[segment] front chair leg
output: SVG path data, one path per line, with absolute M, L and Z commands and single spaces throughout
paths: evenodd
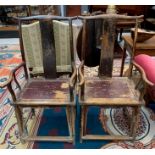
M 136 133 L 138 128 L 138 124 L 140 120 L 140 107 L 133 107 L 133 111 L 132 114 L 133 118 L 131 122 L 131 129 L 130 127 L 131 131 L 131 136 L 133 137 L 133 141 L 137 140 L 136 139 Z
M 129 75 L 127 76 L 132 77 L 133 64 L 131 63 L 130 62 L 129 69 Z
M 22 112 L 19 106 L 17 105 L 15 105 L 15 116 L 16 114 L 17 123 L 19 131 L 20 139 L 22 143 L 24 143 L 26 142 L 22 139 L 23 135 L 24 128 L 23 127 L 23 118 L 22 120 L 23 116 L 22 118 Z
M 87 127 L 87 117 L 88 107 L 86 105 L 83 110 L 84 110 L 84 132 L 83 130 L 85 136 L 86 133 Z
M 85 120 L 86 116 L 85 114 L 86 108 L 85 110 L 86 107 L 85 106 L 81 106 L 80 110 L 81 112 L 81 123 L 80 136 L 80 143 L 82 143 L 82 137 L 84 136 L 86 128 L 85 130 L 86 126 L 85 122 L 86 124 Z
M 72 117 L 71 112 L 71 108 L 72 107 L 68 106 L 66 108 L 66 114 L 68 126 L 69 132 L 70 137 L 72 138 L 73 137 L 73 133 L 72 130 L 73 132 L 72 127 L 72 118 L 71 120 Z
M 71 118 L 72 122 L 72 126 L 73 140 L 73 144 L 75 144 L 75 126 L 76 114 L 76 110 L 75 106 L 72 106 L 71 109 L 71 114 L 72 112 Z

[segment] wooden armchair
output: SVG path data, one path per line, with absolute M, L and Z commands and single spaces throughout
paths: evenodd
M 137 25 L 138 21 L 144 16 L 130 16 L 111 14 L 106 14 L 102 15 L 83 17 L 78 17 L 83 20 L 82 49 L 82 63 L 78 69 L 78 73 L 79 83 L 78 82 L 79 89 L 78 93 L 79 97 L 79 101 L 81 109 L 81 141 L 84 140 L 135 140 L 136 134 L 137 124 L 140 107 L 144 104 L 144 102 L 140 95 L 139 91 L 135 89 L 135 84 L 131 78 L 123 77 L 112 77 L 113 61 L 113 54 L 114 49 L 116 21 L 131 20 L 135 20 Z M 107 135 L 91 135 L 86 133 L 87 123 L 87 109 L 94 106 L 105 107 L 123 107 L 125 112 L 128 114 L 127 107 L 132 107 L 132 118 L 129 118 L 130 122 L 130 131 L 131 129 L 130 135 L 125 136 Z M 86 30 L 89 25 L 88 24 L 90 20 L 95 20 L 99 19 L 103 20 L 103 29 L 101 39 L 101 55 L 99 68 L 98 73 L 98 77 L 93 77 L 89 78 L 84 76 L 84 66 L 86 57 L 85 56 L 87 43 L 89 38 L 85 36 L 88 35 Z
M 2 87 L 8 86 L 7 87 L 10 91 L 14 102 L 13 103 L 17 120 L 20 136 L 23 143 L 25 140 L 36 141 L 59 141 L 74 142 L 74 137 L 75 133 L 74 128 L 75 113 L 74 90 L 75 85 L 76 81 L 76 68 L 74 64 L 73 44 L 72 25 L 72 18 L 66 18 L 55 16 L 33 16 L 19 19 L 19 25 L 20 43 L 23 62 L 21 65 L 14 69 L 9 79 Z M 36 108 L 42 108 L 65 107 L 66 109 L 67 123 L 68 121 L 69 136 L 41 136 L 29 135 L 27 131 L 27 125 L 25 120 L 23 120 L 23 108 L 28 107 L 32 108 L 32 112 L 34 113 Z M 21 91 L 19 95 L 16 96 L 12 88 L 11 82 L 14 79 L 20 89 L 21 88 L 16 78 L 15 73 L 20 67 L 24 67 L 26 76 L 27 82 L 23 89 Z M 65 77 L 60 77 L 60 75 L 64 75 L 65 73 Z M 66 20 L 68 23 L 61 22 Z

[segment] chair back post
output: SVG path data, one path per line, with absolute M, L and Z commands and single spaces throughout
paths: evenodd
M 24 50 L 24 48 L 22 36 L 22 27 L 21 29 L 22 20 L 18 19 L 19 31 L 19 35 L 20 49 L 23 63 L 24 62 L 26 62 Z M 28 79 L 29 78 L 28 69 L 26 63 L 24 65 L 25 78 Z
M 84 67 L 85 61 L 86 57 L 85 59 L 86 47 L 86 39 L 89 39 L 85 36 L 87 36 L 86 30 L 87 24 L 87 20 L 85 19 L 83 19 L 83 25 L 82 38 L 82 51 L 81 58 L 83 65 L 81 67 L 81 71 L 84 76 Z
M 132 58 L 135 53 L 136 44 L 138 35 L 138 19 L 136 17 L 136 21 L 134 22 L 136 22 L 135 27 L 135 33 L 133 41 L 133 45 Z
M 52 20 L 48 19 L 49 20 L 44 20 L 44 19 L 39 21 L 41 33 L 42 50 L 43 52 L 43 62 L 44 74 L 45 78 L 50 79 L 55 79 L 57 77 L 56 72 L 56 55 L 54 42 L 54 38 L 53 25 Z
M 74 55 L 73 42 L 73 32 L 72 19 L 69 19 L 69 33 L 70 41 L 70 45 L 71 59 L 72 71 L 73 73 L 75 63 L 74 59 Z
M 133 60 L 133 58 L 135 55 L 136 45 L 138 34 L 138 23 L 139 25 L 138 21 L 139 23 L 138 16 L 135 20 L 135 31 L 133 41 L 133 46 L 131 56 L 131 60 Z M 129 76 L 127 77 L 131 78 L 132 76 L 133 65 L 132 62 L 129 66 Z
M 86 35 L 87 35 L 86 32 L 87 22 L 85 18 L 83 21 L 83 25 L 82 38 L 82 49 L 81 60 L 85 61 L 85 57 L 86 49 L 85 51 L 86 47 L 86 38 L 87 40 Z
M 105 19 L 103 23 L 103 33 L 105 34 L 102 34 L 101 49 L 101 53 L 99 69 L 99 76 L 100 78 L 105 77 L 112 77 L 113 63 L 114 48 L 116 32 L 115 30 L 116 26 L 116 22 L 114 18 L 108 18 L 110 19 Z

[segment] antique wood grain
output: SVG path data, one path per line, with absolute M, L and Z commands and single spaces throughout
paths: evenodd
M 115 38 L 116 32 L 115 31 L 116 23 L 114 19 L 106 19 L 105 21 L 104 19 L 104 24 L 103 29 L 104 35 L 102 36 L 101 53 L 100 63 L 99 70 L 99 76 L 102 77 L 112 77 L 113 63 L 114 48 Z
M 23 62 L 25 63 L 24 68 L 26 80 L 27 78 L 28 80 L 28 76 L 29 77 L 26 63 L 24 62 L 26 62 L 24 50 L 23 40 L 22 35 L 22 25 L 21 27 L 22 21 L 20 20 L 18 21 L 19 27 L 19 35 L 20 49 L 21 53 Z
M 23 126 L 22 113 L 20 107 L 16 105 L 15 106 L 15 115 L 17 119 L 17 122 L 19 130 L 20 137 L 24 136 L 23 135 L 23 129 L 24 131 Z
M 144 15 L 134 16 L 129 16 L 117 14 L 100 14 L 102 15 L 90 16 L 78 16 L 79 19 L 88 19 L 86 20 L 91 19 L 111 19 L 109 18 L 120 20 L 132 20 L 136 19 L 141 20 L 144 18 Z
M 81 138 L 84 140 L 97 140 L 95 139 L 100 140 L 133 140 L 133 137 L 126 136 L 122 136 L 121 134 L 121 136 L 113 135 L 86 135 Z
M 54 39 L 53 26 L 52 21 L 47 21 L 41 20 L 40 23 L 41 35 L 43 54 L 43 65 L 45 78 L 50 78 L 48 79 L 56 78 L 56 55 L 55 50 Z
M 69 133 L 72 138 L 73 136 L 72 124 L 72 120 L 71 116 L 72 118 L 71 113 L 71 108 L 72 107 L 68 106 L 66 108 L 66 113 L 67 121 L 69 125 Z
M 29 137 L 24 137 L 21 139 L 28 141 L 47 141 L 62 142 L 73 142 L 73 141 L 72 137 L 68 136 L 27 136 Z

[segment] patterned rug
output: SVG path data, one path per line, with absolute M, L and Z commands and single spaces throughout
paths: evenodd
M 126 148 L 137 148 L 141 149 L 146 148 L 155 148 L 155 131 L 154 133 L 155 125 L 155 114 L 150 108 L 142 107 L 140 113 L 140 120 L 138 123 L 138 128 L 136 132 L 137 137 L 135 142 L 129 141 L 107 144 L 109 145 L 102 147 L 105 148 L 121 148 L 119 147 Z M 129 135 L 130 130 L 129 121 L 129 117 L 123 113 L 123 109 L 121 108 L 111 108 L 107 109 L 101 109 L 100 114 L 100 120 L 102 124 L 103 129 L 108 133 L 110 134 L 121 135 Z M 132 113 L 132 109 L 130 108 L 128 108 L 129 114 L 130 116 Z

